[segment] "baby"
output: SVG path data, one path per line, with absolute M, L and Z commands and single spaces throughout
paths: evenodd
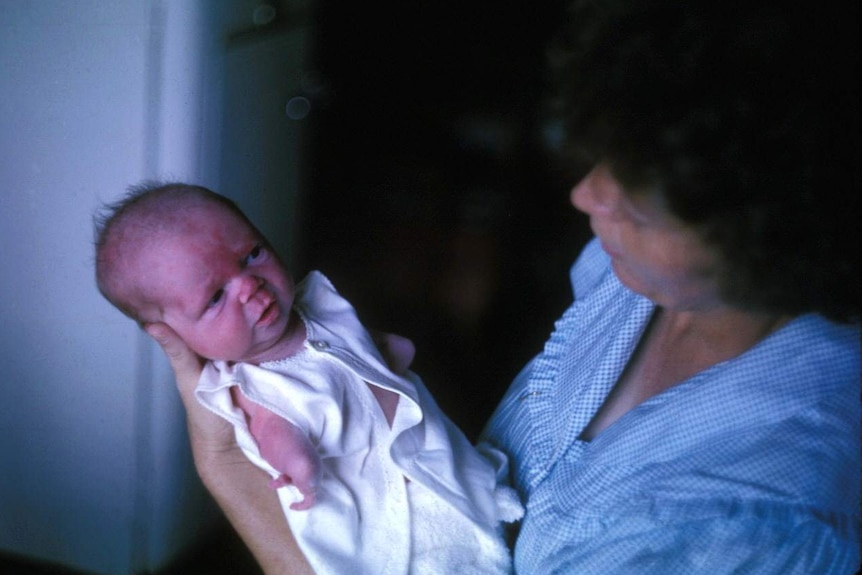
M 238 444 L 251 461 L 270 474 L 290 527 L 313 569 L 321 573 L 508 573 L 511 565 L 500 522 L 517 520 L 524 511 L 512 490 L 498 483 L 507 473 L 505 456 L 487 446 L 474 447 L 440 410 L 419 378 L 405 369 L 412 358 L 412 344 L 396 345 L 392 368 L 387 365 L 354 311 L 320 272 L 313 272 L 296 285 L 264 238 L 233 202 L 204 188 L 182 184 L 137 187 L 123 200 L 111 206 L 97 223 L 96 273 L 99 290 L 112 304 L 140 323 L 165 322 L 197 353 L 208 360 L 196 390 L 198 401 L 233 424 Z

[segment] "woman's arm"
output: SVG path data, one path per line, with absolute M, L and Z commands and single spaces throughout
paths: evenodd
M 247 460 L 237 444 L 231 425 L 209 411 L 197 402 L 193 394 L 202 369 L 201 361 L 167 325 L 158 323 L 146 326 L 146 330 L 160 345 L 167 355 L 175 374 L 178 390 L 185 408 L 192 452 L 197 470 L 205 486 L 214 498 L 267 575 L 313 574 L 290 530 L 275 492 L 268 487 L 269 477 Z

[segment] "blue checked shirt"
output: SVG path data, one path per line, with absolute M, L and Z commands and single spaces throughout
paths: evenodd
M 642 403 L 588 443 L 578 439 L 620 375 L 652 313 L 654 305 L 619 284 L 597 242 L 590 243 L 571 271 L 576 300 L 558 322 L 544 350 L 519 374 L 485 431 L 484 438 L 510 455 L 512 480 L 527 506 L 515 548 L 515 567 L 518 574 L 695 574 L 700 573 L 853 574 L 859 566 L 860 497 L 860 326 L 839 326 L 815 315 L 798 317 L 737 358 L 716 365 Z

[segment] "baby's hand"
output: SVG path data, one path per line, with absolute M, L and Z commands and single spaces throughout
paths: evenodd
M 269 482 L 269 487 L 276 490 L 287 486 L 294 486 L 304 498 L 300 501 L 296 501 L 290 505 L 291 509 L 298 510 L 306 510 L 312 507 L 316 501 L 316 494 L 320 479 L 320 469 L 319 458 L 315 452 L 313 460 L 306 459 L 296 460 L 292 462 L 294 469 L 291 475 L 284 473 Z M 284 466 L 280 466 L 276 469 L 281 470 Z

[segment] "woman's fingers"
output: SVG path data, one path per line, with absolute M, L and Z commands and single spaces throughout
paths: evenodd
M 163 323 L 151 323 L 144 326 L 144 328 L 150 336 L 154 338 L 164 351 L 168 358 L 179 383 L 184 386 L 190 379 L 196 383 L 202 370 L 202 359 L 186 345 L 184 341 L 167 325 Z
M 189 348 L 183 340 L 167 325 L 163 323 L 152 323 L 144 326 L 145 331 L 159 344 L 168 358 L 176 379 L 176 384 L 182 400 L 190 417 L 194 417 L 194 413 L 199 407 L 194 397 L 194 392 L 201 374 L 203 366 L 203 359 Z
M 175 375 L 177 387 L 182 401 L 186 410 L 193 450 L 199 453 L 198 445 L 205 450 L 220 449 L 233 443 L 230 425 L 197 402 L 194 392 L 202 371 L 203 361 L 170 327 L 163 323 L 152 323 L 144 326 L 145 331 L 161 346 L 168 358 Z
M 406 372 L 413 360 L 415 355 L 415 347 L 410 339 L 397 335 L 389 333 L 375 331 L 371 331 L 372 337 L 379 350 L 393 372 L 402 375 Z

